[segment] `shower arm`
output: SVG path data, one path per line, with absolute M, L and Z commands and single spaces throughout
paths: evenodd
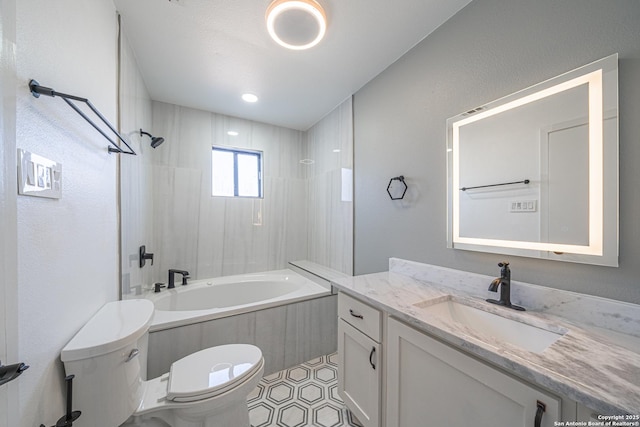
M 51 88 L 41 86 L 37 81 L 32 79 L 29 84 L 30 91 L 34 97 L 38 98 L 42 95 L 53 97 L 57 96 L 61 98 L 86 121 L 103 136 L 108 140 L 111 145 L 107 148 L 109 153 L 116 153 L 136 155 L 135 151 L 128 144 L 119 133 L 95 107 L 88 99 L 72 95 L 57 92 Z M 123 150 L 109 135 L 95 123 L 72 101 L 85 103 L 93 112 L 118 138 L 123 144 L 127 147 L 128 151 Z

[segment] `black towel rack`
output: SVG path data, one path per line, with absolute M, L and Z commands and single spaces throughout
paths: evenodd
M 470 187 L 463 187 L 459 189 L 463 191 L 474 189 L 492 187 L 508 185 L 517 184 L 529 184 L 530 180 L 528 179 L 524 179 L 526 180 L 511 182 L 503 183 L 486 185 Z
M 134 151 L 123 138 L 119 133 L 97 109 L 88 99 L 55 91 L 51 88 L 41 86 L 37 81 L 32 79 L 29 83 L 29 87 L 31 92 L 34 97 L 38 98 L 42 95 L 53 97 L 57 96 L 61 98 L 75 111 L 91 125 L 102 135 L 112 144 L 108 148 L 109 153 L 116 153 L 136 155 Z M 102 129 L 94 122 L 72 101 L 85 103 L 93 112 L 117 137 L 123 144 L 127 147 L 128 151 L 124 150 Z

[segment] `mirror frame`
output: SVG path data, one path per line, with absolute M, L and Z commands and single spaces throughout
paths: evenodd
M 447 119 L 447 140 L 448 202 L 447 247 L 451 248 L 557 260 L 618 267 L 618 74 L 618 54 L 607 57 L 453 117 Z M 460 128 L 464 126 L 509 110 L 579 86 L 588 84 L 589 184 L 588 221 L 589 237 L 587 245 L 564 244 L 529 241 L 508 240 L 460 236 Z M 604 119 L 615 119 L 615 137 L 604 138 Z M 614 110 L 604 111 L 604 105 L 614 105 Z

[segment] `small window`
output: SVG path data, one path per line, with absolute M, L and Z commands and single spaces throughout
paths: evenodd
M 212 196 L 241 197 L 263 198 L 262 172 L 262 152 L 256 151 L 214 146 L 212 150 Z

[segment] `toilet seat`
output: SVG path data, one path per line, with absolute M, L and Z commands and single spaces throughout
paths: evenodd
M 231 344 L 208 348 L 189 355 L 173 363 L 170 370 L 167 388 L 167 399 L 176 402 L 191 402 L 209 398 L 224 393 L 249 377 L 262 367 L 262 353 L 258 347 L 246 344 Z

